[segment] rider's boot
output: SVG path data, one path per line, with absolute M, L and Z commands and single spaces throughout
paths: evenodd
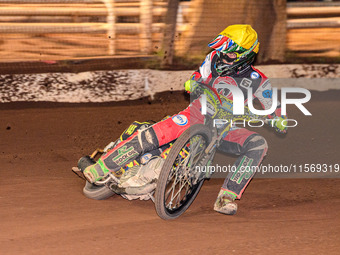
M 236 214 L 237 210 L 237 204 L 233 201 L 235 201 L 236 197 L 234 194 L 228 193 L 229 192 L 222 188 L 221 188 L 216 201 L 214 205 L 214 210 L 218 212 L 223 214 L 232 215 Z
M 108 175 L 110 171 L 104 167 L 102 168 L 99 164 L 95 164 L 85 168 L 85 169 L 83 172 L 84 176 L 87 180 L 88 182 L 93 183 L 100 180 Z

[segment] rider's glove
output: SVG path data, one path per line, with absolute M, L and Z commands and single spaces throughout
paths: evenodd
M 191 93 L 197 88 L 198 84 L 195 80 L 191 80 L 191 79 L 189 80 L 184 83 L 185 91 L 188 91 L 186 92 Z
M 285 116 L 278 117 L 278 116 L 271 120 L 271 126 L 274 127 L 275 131 L 276 131 L 283 134 L 287 133 L 287 117 Z

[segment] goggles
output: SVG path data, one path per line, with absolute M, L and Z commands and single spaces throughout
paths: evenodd
M 252 50 L 253 51 L 258 44 L 258 40 L 256 40 L 252 46 L 251 45 L 250 49 L 246 49 L 240 46 L 231 39 L 230 38 L 223 35 L 218 35 L 212 42 L 207 45 L 211 47 L 224 54 L 231 53 L 231 52 L 235 53 L 237 57 L 236 58 L 238 59 L 245 55 L 249 54 Z

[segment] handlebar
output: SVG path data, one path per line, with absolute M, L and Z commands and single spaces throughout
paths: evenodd
M 232 106 L 234 101 L 230 99 L 225 97 L 218 93 L 216 89 L 212 87 L 201 82 L 195 82 L 199 85 L 198 86 L 193 92 L 195 95 L 199 96 L 203 94 L 207 95 L 211 100 L 218 109 L 219 109 L 221 117 L 228 117 L 225 119 L 233 119 L 234 121 L 241 120 L 254 120 L 252 119 L 261 120 L 265 120 L 266 116 L 259 115 L 253 114 L 250 110 L 248 106 L 244 105 L 244 114 L 242 115 L 235 115 L 232 113 L 232 109 L 228 108 L 230 109 L 225 108 L 225 106 Z

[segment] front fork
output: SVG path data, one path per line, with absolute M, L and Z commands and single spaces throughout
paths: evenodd
M 205 179 L 209 179 L 210 178 L 212 174 L 209 170 L 209 166 L 211 165 L 215 155 L 218 143 L 217 129 L 215 128 L 214 128 L 211 142 L 208 145 L 204 151 L 204 156 L 203 154 L 200 164 L 199 162 L 200 170 L 198 173 L 194 174 L 195 178 L 195 180 L 193 184 L 195 184 Z M 192 170 L 195 171 L 195 169 Z

